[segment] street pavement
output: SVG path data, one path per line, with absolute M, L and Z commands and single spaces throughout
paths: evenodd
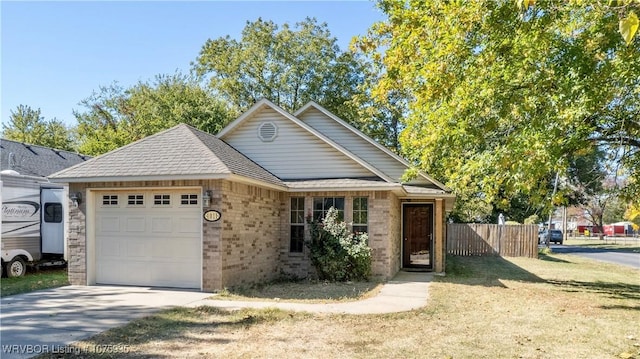
M 600 261 L 622 265 L 640 269 L 640 253 L 636 252 L 630 252 L 613 249 L 607 249 L 588 247 L 557 245 L 552 245 L 551 248 L 553 252 L 566 254 L 577 255 L 583 257 Z

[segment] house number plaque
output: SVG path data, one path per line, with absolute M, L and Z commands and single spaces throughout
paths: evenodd
M 210 222 L 214 222 L 218 221 L 221 217 L 221 213 L 215 210 L 207 210 L 204 214 L 203 216 L 205 220 Z

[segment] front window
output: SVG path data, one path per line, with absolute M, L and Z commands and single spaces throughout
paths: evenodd
M 333 206 L 338 212 L 338 220 L 343 221 L 344 219 L 344 207 L 345 201 L 344 197 L 324 197 L 320 198 L 313 198 L 313 216 L 314 220 L 321 221 L 324 219 L 329 209 Z
M 364 233 L 368 232 L 368 197 L 355 197 L 353 200 L 353 233 Z
M 291 231 L 290 238 L 290 252 L 300 253 L 303 252 L 304 236 L 304 224 L 305 220 L 304 215 L 304 197 L 292 197 L 291 202 L 290 217 L 291 223 L 290 227 Z

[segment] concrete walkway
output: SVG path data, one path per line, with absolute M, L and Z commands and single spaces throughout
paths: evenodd
M 313 304 L 274 302 L 254 302 L 226 301 L 207 299 L 213 294 L 194 291 L 143 287 L 113 286 L 67 286 L 0 298 L 0 358 L 27 358 L 43 353 L 64 353 L 70 343 L 87 338 L 114 327 L 125 325 L 131 320 L 152 314 L 162 309 L 173 307 L 196 307 L 204 305 L 234 310 L 245 308 L 278 308 L 284 310 L 301 311 L 321 313 L 373 314 L 408 311 L 419 308 L 427 304 L 429 285 L 434 275 L 430 273 L 420 273 L 400 272 L 390 281 L 384 284 L 377 296 L 360 301 L 325 304 Z
M 232 310 L 238 310 L 244 308 L 275 308 L 286 310 L 316 313 L 359 314 L 378 314 L 402 312 L 420 308 L 427 305 L 429 284 L 433 278 L 433 273 L 407 272 L 399 272 L 393 279 L 385 283 L 378 294 L 374 297 L 358 301 L 321 304 L 316 304 L 281 302 L 272 301 L 268 302 L 250 301 L 229 301 L 213 299 L 207 299 L 189 303 L 190 308 L 203 305 Z

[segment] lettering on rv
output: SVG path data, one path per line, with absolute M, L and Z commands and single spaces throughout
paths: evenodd
M 19 219 L 28 220 L 32 220 L 28 217 L 33 217 L 39 210 L 40 206 L 37 202 L 27 201 L 15 201 L 11 202 L 6 202 L 2 204 L 2 208 L 3 222 L 10 221 L 21 220 Z

